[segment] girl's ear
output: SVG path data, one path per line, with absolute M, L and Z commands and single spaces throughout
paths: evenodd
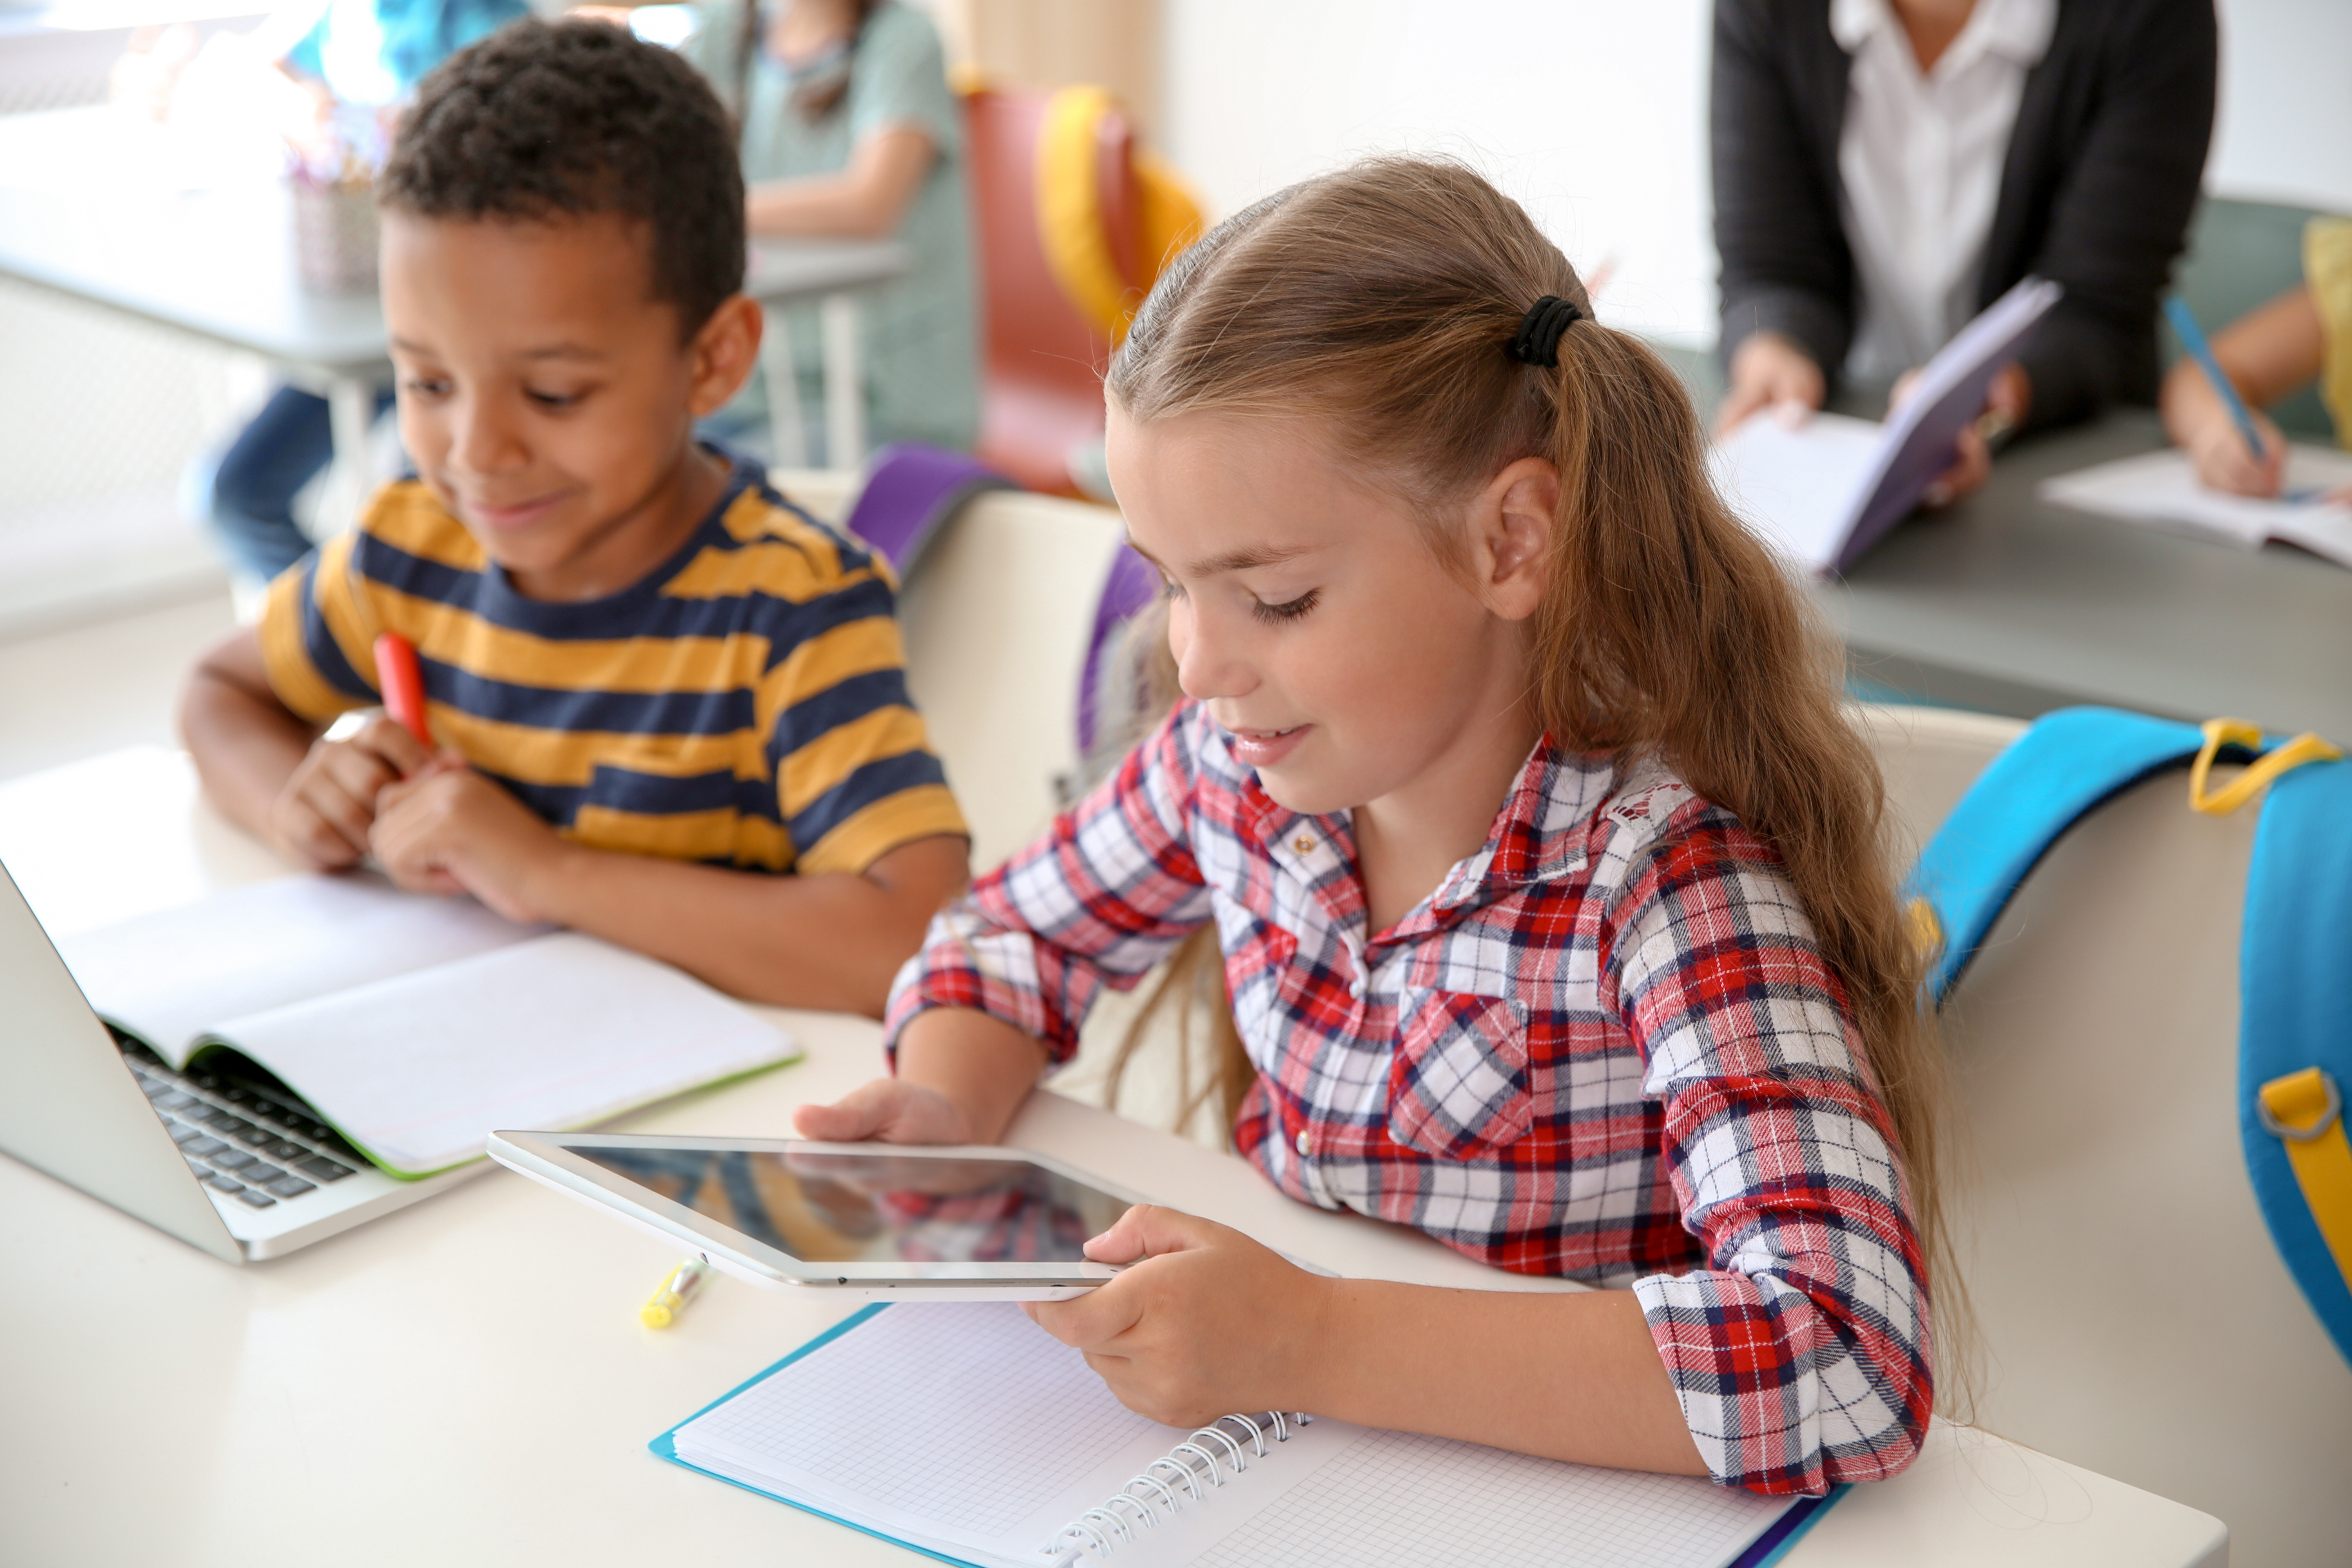
M 1546 458 L 1528 456 L 1502 468 L 1474 499 L 1468 520 L 1469 568 L 1473 589 L 1495 615 L 1516 622 L 1532 616 L 1540 603 L 1548 578 L 1560 486 L 1557 468 Z
M 721 302 L 688 346 L 692 366 L 688 405 L 694 418 L 703 418 L 725 405 L 746 383 L 755 364 L 764 326 L 764 314 L 757 302 L 739 293 Z

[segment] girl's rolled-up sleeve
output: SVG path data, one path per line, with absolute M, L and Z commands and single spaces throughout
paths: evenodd
M 1079 1027 L 1102 987 L 1130 988 L 1210 918 L 1210 897 L 1187 837 L 1195 776 L 1190 705 L 1181 707 L 1083 802 L 1057 817 L 1046 833 L 933 919 L 920 951 L 899 971 L 886 1017 L 886 1043 L 893 1057 L 901 1030 L 919 1013 L 940 1006 L 980 1011 L 1012 1024 L 1045 1045 L 1056 1063 L 1075 1053 Z
M 1644 1054 L 1644 1093 L 1664 1105 L 1662 1165 L 1706 1263 L 1685 1273 L 1646 1276 L 1633 1286 L 1699 1451 L 1717 1482 L 1770 1493 L 1821 1492 L 1835 1483 L 1887 1478 L 1911 1463 L 1927 1432 L 1932 1391 L 1930 1318 L 1922 1251 L 1886 1112 L 1863 1065 L 1850 1013 L 1794 891 L 1762 845 L 1712 808 L 1694 802 L 1684 831 L 1668 831 L 1628 879 L 1604 929 L 1601 983 Z

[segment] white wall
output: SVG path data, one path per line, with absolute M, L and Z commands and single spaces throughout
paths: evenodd
M 2225 193 L 2352 213 L 2352 0 L 2222 0 L 2222 75 L 2220 118 L 2208 170 L 2208 187 Z
M 1706 83 L 1710 5 L 1696 0 L 1167 0 L 1164 112 L 1167 150 L 1221 213 L 1364 151 L 1403 148 L 1463 155 L 1523 202 L 1581 270 L 1614 255 L 1620 266 L 1601 301 L 1612 322 L 1686 338 L 1712 338 L 1715 305 L 1706 156 Z M 2352 209 L 2352 0 L 2224 0 L 2223 106 L 2210 181 L 2218 190 Z
M 1363 151 L 1405 149 L 1462 155 L 1525 203 L 1580 270 L 1614 253 L 1621 264 L 1601 301 L 1612 321 L 1688 332 L 1712 332 L 1712 252 L 1705 227 L 1704 87 L 1708 8 L 1699 0 L 1169 0 L 1163 113 L 1171 157 L 1202 186 L 1218 214 Z

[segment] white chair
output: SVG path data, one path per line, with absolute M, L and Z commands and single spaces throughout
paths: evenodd
M 1055 779 L 1076 766 L 1075 699 L 1098 594 L 1124 528 L 1117 511 L 1091 503 L 1020 491 L 984 492 L 965 507 L 928 550 L 900 598 L 910 689 L 973 834 L 974 871 L 992 868 L 1034 836 L 1056 809 Z M 828 470 L 777 470 L 772 477 L 782 492 L 821 518 L 835 522 L 847 512 L 856 479 Z
M 2229 1524 L 2237 1568 L 2346 1563 L 2352 1545 L 2352 1375 L 2279 1261 L 2252 1195 L 2236 1125 L 2238 941 L 2256 807 L 2220 820 L 2189 811 L 2184 773 L 2163 774 L 2098 810 L 2058 843 L 2005 913 L 1944 1014 L 1944 1036 L 1969 1143 L 1951 1202 L 1981 1337 L 1979 1424 L 2017 1441 L 2216 1515 Z M 1931 831 L 1974 775 L 2022 725 L 1926 709 L 1870 711 L 1896 817 L 1914 837 Z M 2080 1500 L 2052 1497 L 2043 1506 L 2061 1513 Z

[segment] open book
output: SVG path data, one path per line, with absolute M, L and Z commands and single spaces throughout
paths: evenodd
M 1881 425 L 1836 415 L 1817 415 L 1792 427 L 1768 409 L 1748 418 L 1714 447 L 1713 463 L 1717 485 L 1738 513 L 1797 566 L 1814 574 L 1843 573 L 1920 504 L 1929 486 L 1954 461 L 1958 437 L 1982 412 L 1994 374 L 2012 358 L 2025 335 L 2061 296 L 2059 284 L 2028 277 L 1971 321 L 1923 369 L 1910 397 Z
M 405 894 L 370 874 L 275 879 L 61 941 L 59 950 L 96 1012 L 178 1067 L 233 1048 L 278 1077 L 369 1158 L 396 1176 L 423 1176 L 481 1156 L 488 1131 L 502 1127 L 583 1128 L 685 1090 L 797 1058 L 792 1040 L 727 997 L 669 966 L 580 933 L 513 925 L 470 900 Z
M 2263 500 L 2206 489 L 2197 479 L 2189 456 L 2176 449 L 2165 449 L 2105 463 L 2042 481 L 2038 493 L 2052 502 L 2140 523 L 2220 539 L 2252 550 L 2272 540 L 2295 545 L 2352 568 L 2352 503 L 2326 498 L 2352 485 L 2352 453 L 2297 444 L 2289 449 L 2284 499 Z
M 1767 1498 L 1697 1479 L 1589 1468 L 1458 1442 L 1266 1413 L 1229 1418 L 1198 1433 L 1160 1426 L 1123 1408 L 1076 1351 L 1051 1338 L 1012 1304 L 893 1304 L 868 1308 L 654 1441 L 660 1456 L 947 1560 L 984 1568 L 1058 1568 L 1080 1561 L 1207 1568 L 1351 1568 L 1367 1562 L 1514 1568 L 1722 1568 L 1766 1562 L 1814 1519 L 1826 1500 Z

